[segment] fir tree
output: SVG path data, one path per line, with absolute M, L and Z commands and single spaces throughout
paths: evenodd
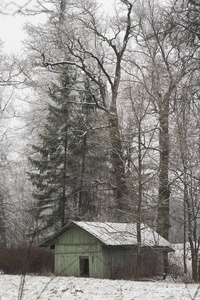
M 57 83 L 52 83 L 49 89 L 49 97 L 51 101 L 48 106 L 48 112 L 45 126 L 43 131 L 39 137 L 40 145 L 33 145 L 34 154 L 30 159 L 32 165 L 35 170 L 29 173 L 30 179 L 35 189 L 34 197 L 36 201 L 35 209 L 35 218 L 37 221 L 38 232 L 45 230 L 58 230 L 72 219 L 85 220 L 96 220 L 101 213 L 102 207 L 106 205 L 102 201 L 102 195 L 106 185 L 105 181 L 99 180 L 103 176 L 108 177 L 109 167 L 105 159 L 107 146 L 102 141 L 102 137 L 106 139 L 105 129 L 93 130 L 98 121 L 101 111 L 98 112 L 91 95 L 87 78 L 76 79 L 76 75 L 69 67 L 65 67 L 59 68 L 61 72 Z M 106 194 L 111 193 L 106 187 Z M 99 144 L 99 137 L 101 142 L 101 147 Z
M 68 66 L 61 69 L 61 74 L 57 83 L 52 83 L 49 90 L 49 94 L 51 101 L 48 106 L 48 114 L 45 127 L 43 132 L 39 137 L 41 146 L 35 145 L 32 146 L 33 150 L 37 153 L 37 158 L 30 158 L 32 164 L 36 171 L 29 174 L 33 185 L 36 187 L 36 191 L 33 196 L 36 200 L 36 204 L 37 218 L 39 218 L 43 229 L 52 227 L 55 229 L 62 227 L 72 216 L 72 207 L 70 208 L 68 199 L 70 194 L 72 191 L 72 182 L 74 179 L 74 174 L 72 169 L 73 151 L 78 144 L 76 134 L 74 134 L 77 120 L 74 119 L 73 104 L 71 103 L 74 98 L 72 94 L 72 86 L 74 85 L 75 79 L 71 75 Z

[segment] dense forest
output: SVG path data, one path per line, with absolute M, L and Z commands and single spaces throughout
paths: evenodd
M 112 2 L 108 10 L 104 1 L 86 0 L 77 1 L 63 0 L 33 0 L 21 7 L 14 4 L 12 13 L 35 17 L 42 15 L 45 22 L 35 25 L 28 23 L 25 27 L 27 38 L 23 42 L 23 54 L 20 58 L 7 55 L 1 46 L 1 76 L 0 80 L 1 100 L 1 127 L 0 180 L 1 184 L 0 197 L 0 241 L 2 245 L 18 244 L 32 239 L 36 243 L 44 237 L 57 231 L 71 220 L 126 222 L 136 222 L 138 245 L 141 241 L 140 229 L 143 222 L 155 229 L 160 235 L 174 243 L 189 243 L 193 265 L 193 279 L 197 280 L 197 273 L 200 239 L 200 89 L 200 51 L 200 5 L 198 0 L 174 0 L 170 1 L 148 0 L 118 0 Z M 4 1 L 0 5 L 0 14 L 11 13 Z

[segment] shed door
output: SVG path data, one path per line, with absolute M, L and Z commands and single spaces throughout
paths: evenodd
M 83 256 L 85 257 L 79 257 L 79 262 L 80 272 L 80 276 L 83 277 L 89 277 L 89 257 Z

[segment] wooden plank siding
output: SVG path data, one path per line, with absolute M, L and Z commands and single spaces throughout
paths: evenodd
M 103 246 L 102 251 L 103 255 L 104 269 L 104 278 L 117 279 L 128 279 L 133 278 L 137 262 L 137 248 L 133 246 L 126 246 L 128 247 L 120 246 Z M 158 248 L 145 247 L 141 249 L 142 255 L 141 275 L 145 277 L 153 276 L 158 275 L 162 275 L 164 270 L 163 261 L 163 249 Z
M 128 246 L 127 247 L 121 246 L 103 246 L 103 250 L 104 272 L 104 278 L 117 279 L 129 279 L 134 276 L 133 275 L 136 263 L 136 256 L 135 252 L 134 247 Z
M 55 245 L 55 274 L 60 275 L 71 276 L 75 276 L 80 277 L 80 257 L 88 257 L 89 261 L 89 276 L 97 278 L 103 278 L 102 250 L 102 244 L 92 235 L 81 228 L 75 225 L 59 236 Z
M 123 223 L 79 222 L 74 222 L 69 223 L 56 233 L 39 245 L 42 247 L 51 247 L 55 246 L 55 274 L 66 276 L 81 276 L 97 278 L 128 279 L 133 278 L 135 272 L 137 261 L 137 242 L 135 232 L 135 223 Z M 143 230 L 141 231 L 143 244 L 141 250 L 142 257 L 141 272 L 141 276 L 147 277 L 157 275 L 162 275 L 164 271 L 164 254 L 174 250 L 169 242 L 161 237 L 149 227 L 144 226 Z

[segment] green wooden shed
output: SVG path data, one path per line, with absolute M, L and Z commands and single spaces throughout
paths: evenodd
M 86 222 L 76 222 L 74 221 L 65 226 L 58 232 L 40 244 L 40 247 L 50 247 L 54 249 L 55 257 L 55 274 L 69 276 L 81 276 L 97 278 L 114 278 L 126 279 L 131 278 L 135 269 L 137 257 L 137 246 L 136 223 Z M 165 254 L 173 250 L 172 246 L 168 241 L 163 238 L 151 228 L 143 224 L 141 227 L 142 247 L 142 276 L 162 275 L 164 271 L 163 259 Z

